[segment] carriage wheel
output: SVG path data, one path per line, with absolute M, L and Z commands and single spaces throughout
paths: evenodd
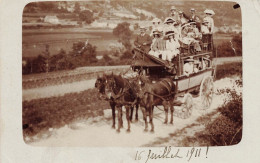
M 205 77 L 202 81 L 200 88 L 200 95 L 201 101 L 203 108 L 204 109 L 208 109 L 210 106 L 212 102 L 214 89 L 213 88 L 213 80 L 212 76 L 207 76 L 209 77 Z
M 185 119 L 191 116 L 193 104 L 193 98 L 191 94 L 187 93 L 187 95 L 186 93 L 183 99 L 182 112 L 182 118 Z
M 188 94 L 185 94 L 183 102 L 184 108 L 185 109 L 190 110 L 192 108 L 193 104 L 193 99 L 191 94 L 187 93 Z

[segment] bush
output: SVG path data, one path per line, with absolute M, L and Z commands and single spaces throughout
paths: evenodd
M 216 79 L 220 79 L 225 77 L 233 75 L 237 75 L 242 77 L 242 62 L 238 63 L 232 63 L 220 65 L 217 66 L 216 75 Z
M 236 81 L 236 86 L 233 86 L 233 88 L 229 89 L 218 90 L 218 93 L 222 95 L 226 95 L 228 97 L 224 103 L 224 105 L 218 108 L 219 113 L 220 111 L 220 116 L 218 117 L 212 122 L 206 125 L 205 134 L 208 135 L 210 141 L 210 145 L 215 146 L 232 145 L 237 144 L 241 141 L 242 137 L 242 119 L 243 121 L 242 114 L 242 93 L 236 90 L 237 87 L 238 89 L 242 87 L 242 83 L 241 79 Z
M 86 10 L 79 13 L 79 19 L 82 21 L 88 23 L 86 24 L 91 24 L 94 20 L 93 16 L 93 12 L 89 11 L 90 10 Z
M 132 59 L 133 57 L 133 55 L 131 51 L 127 50 L 127 52 L 126 50 L 120 58 L 121 59 Z

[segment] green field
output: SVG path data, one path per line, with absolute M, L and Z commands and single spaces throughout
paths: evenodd
M 112 30 L 107 29 L 107 30 L 94 29 L 74 28 L 70 28 L 68 29 L 38 29 L 40 30 L 33 29 L 27 30 L 23 30 L 23 38 L 22 36 L 23 44 L 22 53 L 23 57 L 35 57 L 42 53 L 45 49 L 46 44 L 50 45 L 49 46 L 49 50 L 51 55 L 55 55 L 62 49 L 68 53 L 71 49 L 73 44 L 79 41 L 84 41 L 89 40 L 89 43 L 97 47 L 97 52 L 100 53 L 104 51 L 109 50 L 109 43 L 117 43 L 117 38 L 112 34 Z M 223 34 L 214 36 L 214 42 L 215 46 L 217 46 L 224 41 L 228 41 L 231 40 L 231 36 Z
M 86 29 L 84 30 L 75 30 L 71 29 L 71 30 L 66 29 L 66 30 L 62 29 L 58 30 L 45 29 L 43 30 L 29 30 L 23 31 L 23 53 L 22 51 L 23 57 L 35 57 L 42 53 L 45 49 L 45 47 L 48 43 L 49 47 L 49 50 L 51 55 L 55 55 L 56 54 L 62 49 L 66 51 L 67 52 L 71 51 L 73 43 L 75 43 L 79 41 L 83 41 L 84 43 L 87 39 L 88 40 L 90 44 L 94 45 L 97 47 L 97 51 L 99 52 L 108 50 L 108 44 L 117 42 L 117 37 L 116 39 L 113 35 L 111 30 L 97 30 L 95 31 Z

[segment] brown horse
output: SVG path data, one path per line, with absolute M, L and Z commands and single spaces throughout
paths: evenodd
M 165 119 L 164 123 L 167 124 L 168 122 L 168 110 L 170 106 L 171 114 L 171 118 L 170 123 L 173 124 L 173 112 L 174 110 L 173 103 L 175 95 L 175 85 L 172 80 L 173 79 L 167 78 L 165 78 L 155 83 L 151 83 L 151 82 L 148 78 L 144 76 L 140 76 L 140 92 L 139 90 L 140 105 L 144 107 L 144 109 L 142 109 L 143 113 L 143 117 L 145 122 L 145 128 L 144 132 L 148 130 L 147 116 L 149 113 L 149 118 L 151 126 L 151 132 L 154 132 L 153 115 L 153 110 L 154 106 L 162 105 L 164 106 L 165 114 Z
M 112 110 L 112 114 L 113 120 L 112 128 L 115 128 L 115 107 L 116 103 L 114 102 L 113 98 L 110 98 L 106 97 L 105 92 L 106 76 L 104 73 L 103 76 L 99 77 L 101 76 L 98 76 L 96 81 L 95 84 L 95 88 L 97 88 L 100 96 L 99 95 L 99 99 L 103 99 L 109 101 L 110 106 Z
M 132 110 L 134 105 L 138 106 L 138 102 L 137 93 L 135 89 L 134 84 L 127 79 L 126 79 L 119 75 L 115 75 L 111 74 L 113 75 L 107 76 L 107 82 L 105 88 L 105 95 L 106 93 L 107 97 L 112 98 L 118 111 L 118 127 L 117 131 L 120 132 L 120 130 L 122 122 L 122 107 L 125 106 L 126 112 L 126 118 L 128 123 L 128 127 L 127 132 L 130 132 L 130 118 L 129 111 Z M 138 107 L 136 107 L 136 118 L 138 118 L 137 111 L 138 113 Z

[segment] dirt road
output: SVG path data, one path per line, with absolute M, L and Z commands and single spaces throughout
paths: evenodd
M 114 129 L 111 128 L 112 123 L 111 116 L 111 110 L 109 109 L 104 110 L 104 116 L 101 116 L 65 125 L 64 127 L 56 129 L 52 128 L 49 128 L 49 132 L 39 134 L 30 138 L 25 136 L 25 141 L 29 144 L 35 146 L 77 146 L 100 147 L 107 147 L 105 146 L 116 147 L 120 146 L 123 147 L 154 146 L 161 146 L 166 144 L 168 145 L 179 146 L 182 139 L 186 136 L 191 136 L 195 133 L 204 129 L 204 126 L 196 121 L 198 117 L 203 117 L 205 114 L 213 112 L 220 106 L 223 105 L 223 102 L 226 96 L 214 94 L 212 105 L 208 110 L 200 110 L 200 97 L 194 97 L 193 111 L 191 117 L 184 119 L 174 117 L 174 125 L 166 124 L 168 125 L 163 124 L 164 116 L 164 112 L 156 108 L 155 107 L 154 116 L 155 133 L 145 132 L 143 131 L 144 125 L 142 118 L 142 114 L 139 110 L 139 121 L 131 124 L 131 133 L 126 133 L 127 122 L 124 114 L 124 127 L 121 131 L 121 133 L 117 133 Z M 220 89 L 233 87 L 235 79 L 233 78 L 225 78 L 214 82 L 215 90 Z M 185 129 L 185 132 L 179 135 L 177 134 L 181 129 Z M 176 110 L 181 108 L 175 107 Z

